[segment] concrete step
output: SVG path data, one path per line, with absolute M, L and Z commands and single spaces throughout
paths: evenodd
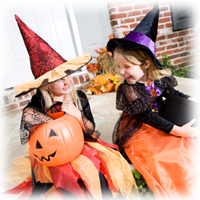
M 198 102 L 200 102 L 200 94 L 199 90 L 200 92 L 199 86 L 200 88 L 200 80 L 196 79 L 192 79 L 186 78 L 176 77 L 177 81 L 178 81 L 178 85 L 175 89 L 179 90 L 179 91 L 189 95 Z

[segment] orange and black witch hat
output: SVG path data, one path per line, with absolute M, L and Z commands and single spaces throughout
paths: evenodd
M 28 27 L 26 25 L 16 14 L 15 18 L 17 22 L 22 36 L 26 47 L 29 54 L 31 67 L 32 72 L 35 78 L 35 80 L 13 87 L 16 93 L 16 97 L 23 95 L 37 88 L 41 87 L 57 80 L 73 73 L 82 67 L 86 64 L 91 60 L 91 56 L 88 54 L 83 54 L 83 55 L 67 61 L 63 58 L 45 41 Z

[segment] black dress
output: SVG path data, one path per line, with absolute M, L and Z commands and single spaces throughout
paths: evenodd
M 176 80 L 173 76 L 169 77 L 164 77 L 159 80 L 155 80 L 153 83 L 153 88 L 149 86 L 145 86 L 145 84 L 137 82 L 136 84 L 130 85 L 126 81 L 118 87 L 116 99 L 116 108 L 123 111 L 123 113 L 116 124 L 113 135 L 113 143 L 117 144 L 117 145 L 121 146 L 142 126 L 142 122 L 167 133 L 171 131 L 174 125 L 173 123 L 161 117 L 163 112 L 165 102 L 163 98 L 169 93 L 185 98 L 189 98 L 190 96 L 184 94 L 173 88 L 178 84 Z M 119 129 L 119 123 L 125 123 L 130 128 L 123 130 Z M 131 120 L 128 123 L 127 117 Z M 155 94 L 149 92 L 152 90 Z M 152 107 L 156 107 L 156 111 L 154 108 Z M 149 89 L 146 88 L 150 87 Z

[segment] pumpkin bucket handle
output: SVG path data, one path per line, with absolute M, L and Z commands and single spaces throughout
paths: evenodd
M 66 113 L 62 111 L 63 112 L 59 112 L 48 114 L 55 119 L 57 119 L 61 117 L 66 114 Z M 58 105 L 61 105 L 62 103 L 63 102 L 58 102 L 54 104 L 47 109 L 46 114 L 46 116 L 48 112 L 54 107 Z

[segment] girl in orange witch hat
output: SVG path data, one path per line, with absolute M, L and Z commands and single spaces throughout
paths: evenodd
M 15 193 L 22 192 L 20 197 L 31 198 L 35 199 L 48 197 L 59 198 L 63 199 L 64 197 L 82 199 L 98 199 L 120 197 L 135 199 L 138 197 L 138 191 L 130 167 L 128 163 L 119 152 L 116 145 L 106 143 L 101 140 L 97 132 L 95 132 L 95 124 L 87 97 L 82 91 L 74 89 L 71 74 L 73 73 L 89 62 L 91 58 L 88 53 L 67 61 L 56 52 L 41 38 L 24 24 L 19 17 L 15 15 L 18 24 L 28 52 L 30 57 L 31 68 L 36 80 L 14 87 L 17 97 L 36 89 L 36 93 L 32 98 L 30 103 L 24 108 L 22 116 L 20 131 L 21 144 L 29 143 L 29 155 L 31 170 L 31 176 L 29 177 L 18 186 L 6 192 L 9 193 Z
M 164 105 L 163 97 L 168 93 L 184 98 L 190 97 L 174 89 L 177 84 L 176 79 L 172 76 L 170 71 L 162 68 L 161 64 L 156 58 L 156 40 L 159 14 L 159 8 L 156 2 L 152 11 L 149 12 L 133 31 L 130 31 L 124 38 L 115 38 L 110 40 L 107 45 L 107 50 L 113 53 L 119 74 L 126 80 L 118 87 L 116 101 L 116 108 L 123 111 L 123 113 L 116 124 L 113 134 L 113 142 L 118 145 L 122 153 L 133 165 L 141 174 L 144 178 L 147 184 L 154 193 L 157 199 L 168 200 L 195 199 L 199 198 L 200 181 L 199 177 L 200 173 L 199 168 L 199 147 L 193 137 L 199 133 L 199 127 L 191 127 L 195 121 L 194 119 L 182 126 L 178 126 L 162 117 Z

